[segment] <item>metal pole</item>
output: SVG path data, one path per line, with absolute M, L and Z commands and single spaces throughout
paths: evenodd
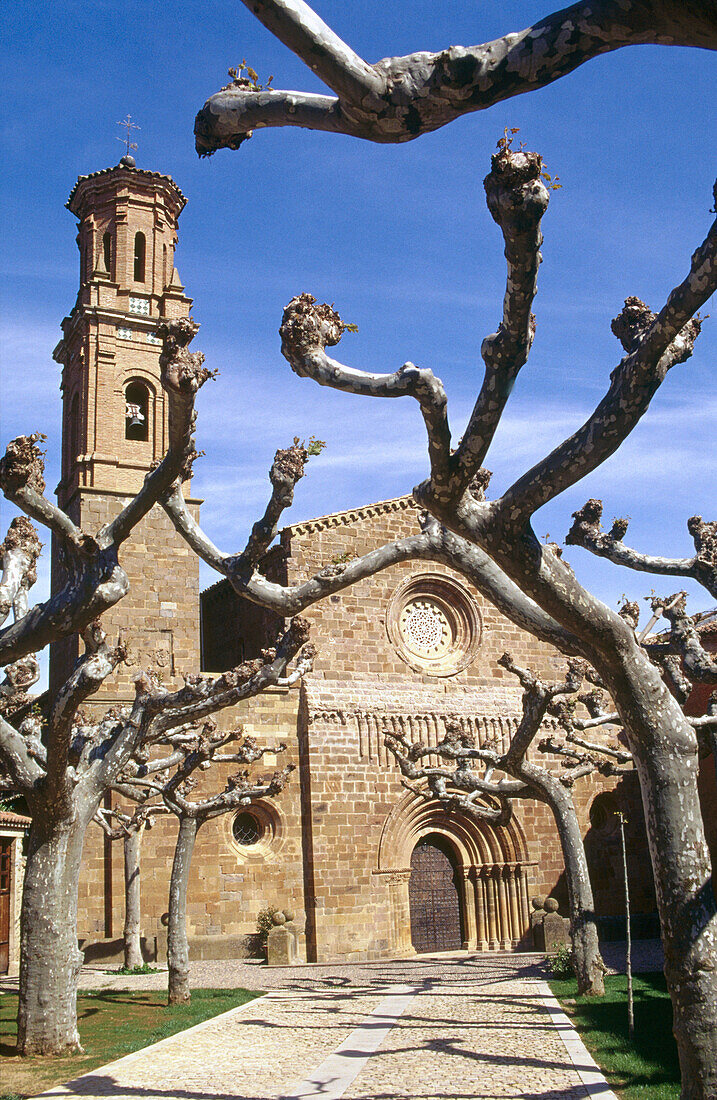
M 628 1037 L 633 1040 L 634 1032 L 634 1011 L 631 956 L 631 941 L 630 908 L 628 874 L 624 825 L 626 820 L 622 812 L 618 811 L 617 815 L 619 819 L 623 860 L 624 881 L 626 924 L 626 964 L 628 1011 Z

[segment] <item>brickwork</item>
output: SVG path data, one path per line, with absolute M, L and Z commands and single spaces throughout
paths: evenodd
M 152 464 L 163 457 L 168 443 L 168 412 L 159 372 L 159 343 L 154 333 L 160 319 L 188 315 L 192 300 L 185 296 L 174 263 L 178 218 L 186 200 L 170 177 L 122 165 L 79 178 L 66 205 L 79 220 L 80 286 L 75 306 L 62 324 L 63 336 L 53 354 L 62 367 L 63 424 L 62 477 L 57 491 L 59 503 L 82 529 L 92 534 L 116 515 L 140 487 Z M 196 670 L 199 638 L 198 563 L 157 506 L 136 529 L 122 551 L 121 561 L 131 580 L 131 593 L 102 619 L 109 637 L 122 630 L 132 649 L 132 662 L 96 696 L 104 701 L 132 697 L 132 679 L 139 667 L 153 664 L 169 684 L 181 673 Z M 51 647 L 51 689 L 56 690 L 70 671 L 80 649 L 76 637 Z M 52 587 L 55 593 L 63 583 L 62 566 L 53 544 Z M 138 398 L 139 431 L 129 429 L 129 397 Z M 197 516 L 199 502 L 192 502 Z

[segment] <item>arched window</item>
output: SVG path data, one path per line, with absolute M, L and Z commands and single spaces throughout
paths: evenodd
M 145 282 L 146 247 L 146 240 L 145 236 L 141 231 L 135 234 L 134 251 L 134 280 L 137 282 Z
M 144 383 L 135 381 L 130 383 L 125 390 L 126 413 L 125 426 L 125 438 L 129 440 L 142 441 L 148 441 L 149 435 L 150 391 Z
M 108 274 L 111 274 L 112 252 L 112 233 L 108 231 L 104 233 L 102 242 L 104 267 Z
M 80 421 L 79 394 L 75 393 L 71 401 L 69 421 L 67 465 L 69 473 L 78 456 L 80 443 Z

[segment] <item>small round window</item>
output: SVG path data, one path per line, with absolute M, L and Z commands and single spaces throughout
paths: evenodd
M 235 841 L 242 846 L 250 846 L 258 843 L 262 837 L 264 830 L 260 823 L 252 813 L 242 812 L 235 816 L 232 825 L 232 831 Z

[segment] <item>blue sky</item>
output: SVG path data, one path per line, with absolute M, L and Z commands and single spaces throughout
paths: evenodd
M 446 386 L 454 435 L 460 436 L 481 378 L 480 342 L 500 319 L 504 281 L 502 240 L 485 207 L 482 182 L 503 127 L 512 125 L 561 180 L 545 219 L 536 340 L 487 463 L 500 489 L 579 425 L 602 395 L 621 352 L 609 323 L 630 293 L 658 308 L 687 271 L 690 255 L 708 231 L 715 173 L 715 56 L 703 51 L 638 46 L 596 59 L 552 86 L 470 116 L 406 146 L 377 146 L 351 138 L 288 129 L 259 132 L 240 149 L 199 162 L 193 150 L 193 115 L 243 58 L 278 87 L 322 90 L 314 76 L 237 2 L 183 3 L 60 0 L 45 5 L 19 0 L 3 8 L 6 107 L 2 118 L 1 241 L 2 440 L 38 429 L 48 435 L 48 486 L 58 483 L 59 369 L 50 356 L 77 292 L 78 268 L 74 220 L 63 205 L 77 176 L 114 164 L 122 154 L 116 122 L 129 112 L 139 125 L 137 166 L 170 173 L 190 200 L 181 218 L 177 265 L 203 329 L 194 342 L 222 374 L 200 394 L 198 444 L 208 454 L 198 465 L 193 491 L 205 498 L 202 522 L 225 551 L 238 550 L 267 499 L 267 472 L 274 450 L 297 436 L 320 436 L 329 445 L 299 486 L 291 521 L 409 492 L 427 471 L 421 415 L 410 400 L 380 402 L 333 393 L 294 376 L 280 354 L 277 331 L 285 302 L 303 289 L 335 304 L 344 318 L 359 325 L 358 335 L 344 337 L 339 354 L 354 366 L 391 371 L 407 359 L 432 368 Z M 684 522 L 695 512 L 717 518 L 715 418 L 716 305 L 691 360 L 671 373 L 641 425 L 608 464 L 536 516 L 535 531 L 562 542 L 572 511 L 592 495 L 604 498 L 606 514 L 632 516 L 628 541 L 645 551 L 686 556 L 692 549 Z M 316 9 L 368 61 L 392 54 L 484 41 L 535 22 L 552 9 L 547 2 L 458 3 L 323 0 Z M 568 556 L 581 579 L 608 602 L 674 589 L 674 582 L 630 574 L 573 548 Z M 693 609 L 711 605 L 707 594 L 690 585 Z

